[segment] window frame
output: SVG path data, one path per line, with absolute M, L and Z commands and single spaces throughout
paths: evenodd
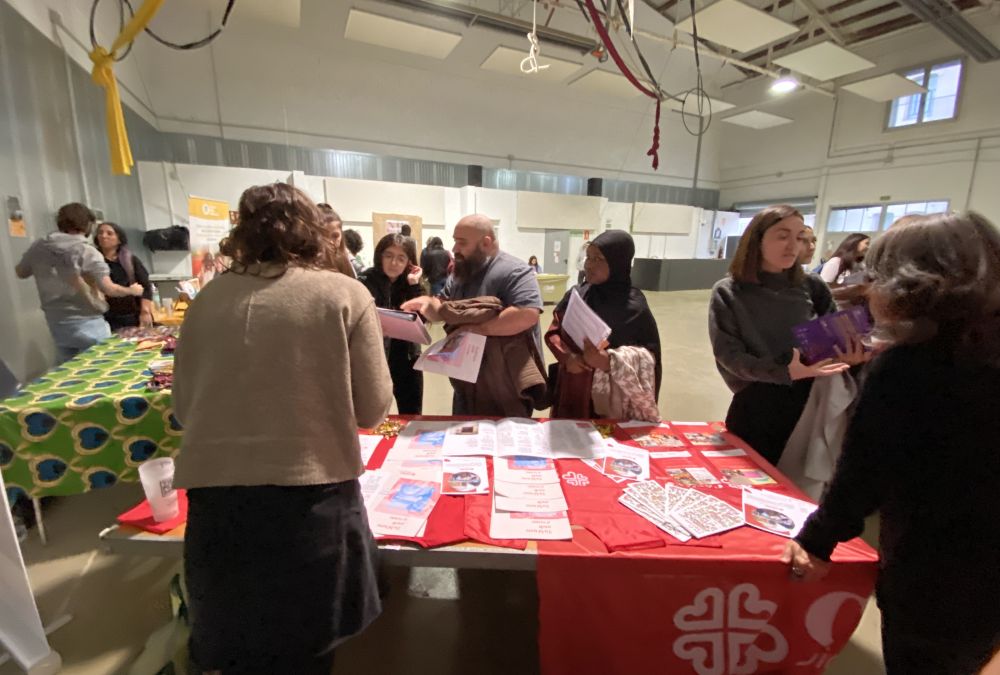
M 946 203 L 946 211 L 951 209 L 951 200 L 947 198 L 937 199 L 929 198 L 921 201 L 911 200 L 898 200 L 875 203 L 832 205 L 828 208 L 824 224 L 824 235 L 857 233 L 875 235 L 886 231 L 891 223 L 886 220 L 889 206 L 906 205 L 917 203 Z M 879 227 L 874 230 L 838 230 L 834 231 L 829 229 L 830 222 L 834 212 L 858 209 L 870 209 L 873 208 L 880 208 Z
M 961 66 L 955 95 L 956 99 L 954 113 L 950 118 L 928 121 L 924 121 L 928 91 L 919 92 L 920 102 L 917 121 L 912 124 L 897 126 L 892 126 L 892 117 L 893 107 L 896 101 L 904 96 L 889 100 L 886 105 L 886 113 L 884 119 L 884 132 L 893 132 L 947 123 L 954 123 L 960 118 L 962 95 L 964 91 L 964 82 L 966 75 L 967 59 L 961 55 L 956 55 L 955 57 L 935 60 L 896 71 L 900 76 L 906 78 L 906 73 L 922 69 L 924 74 L 925 89 L 929 87 L 930 73 L 934 67 L 957 63 Z

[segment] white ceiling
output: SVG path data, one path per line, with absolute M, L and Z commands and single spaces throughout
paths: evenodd
M 758 130 L 765 129 L 792 123 L 792 119 L 786 118 L 761 111 L 753 110 L 722 119 L 722 121 L 726 123 Z
M 894 73 L 880 76 L 845 85 L 841 89 L 875 101 L 887 102 L 899 97 L 910 95 L 924 91 L 925 89 L 906 78 Z
M 534 73 L 526 74 L 521 70 L 521 63 L 528 55 L 527 48 L 521 50 L 500 45 L 496 48 L 482 64 L 480 68 L 500 73 L 521 77 L 528 77 L 551 82 L 561 82 L 581 68 L 583 62 L 576 62 L 553 57 L 541 52 L 537 60 L 539 66 L 549 66 Z
M 874 63 L 832 42 L 827 41 L 806 48 L 791 54 L 775 59 L 774 64 L 785 67 L 819 81 L 824 82 L 867 69 L 875 67 Z
M 410 22 L 351 8 L 343 35 L 347 39 L 438 59 L 445 59 L 462 39 L 462 34 L 428 27 L 419 23 Z
M 640 91 L 622 75 L 599 69 L 595 69 L 575 80 L 569 85 L 570 89 L 599 95 L 630 99 L 643 95 Z
M 689 34 L 693 32 L 696 23 L 699 37 L 735 50 L 742 53 L 748 52 L 798 32 L 798 28 L 794 25 L 776 18 L 770 14 L 749 6 L 737 0 L 719 0 L 694 14 L 695 22 L 689 17 L 678 24 L 677 29 Z

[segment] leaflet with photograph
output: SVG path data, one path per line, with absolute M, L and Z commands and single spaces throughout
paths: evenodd
M 369 526 L 376 535 L 391 536 L 416 537 L 424 526 L 440 495 L 441 482 L 421 481 L 408 478 L 397 477 L 396 481 L 378 495 L 374 508 L 369 511 L 372 519 Z
M 611 329 L 582 298 L 576 288 L 572 288 L 566 310 L 561 321 L 561 327 L 579 351 L 583 351 L 585 338 L 597 347 L 610 336 Z
M 645 449 L 637 448 L 610 441 L 606 446 L 606 453 L 603 466 L 603 473 L 609 476 L 621 477 L 629 480 L 642 481 L 648 480 L 650 476 L 650 455 Z
M 536 484 L 559 484 L 559 476 L 554 463 L 551 459 L 526 456 L 513 456 L 511 457 L 496 458 L 494 462 L 494 478 L 496 483 Z
M 414 365 L 417 370 L 445 375 L 452 378 L 473 383 L 477 381 L 485 346 L 486 336 L 464 331 L 454 333 L 435 343 L 422 353 Z
M 666 469 L 667 478 L 674 483 L 684 488 L 719 485 L 720 481 L 706 468 L 698 466 L 686 466 L 688 467 L 672 468 Z
M 489 492 L 489 482 L 486 459 L 482 457 L 445 457 L 443 461 L 442 494 L 450 495 L 485 494 Z
M 752 527 L 792 539 L 799 533 L 808 517 L 818 508 L 816 504 L 767 491 L 750 488 L 743 488 L 743 515 L 747 524 Z
M 631 440 L 641 447 L 652 449 L 679 448 L 687 447 L 687 443 L 668 425 L 664 424 L 655 425 L 647 422 L 633 425 L 619 424 L 619 428 L 625 430 Z
M 486 420 L 466 421 L 452 423 L 447 430 L 442 449 L 442 454 L 447 457 L 452 456 L 494 456 L 496 447 L 496 426 L 494 422 Z
M 670 427 L 674 432 L 679 434 L 686 440 L 688 444 L 695 446 L 730 446 L 729 442 L 723 436 L 721 430 L 707 423 L 687 422 L 670 422 Z
M 427 345 L 431 344 L 432 340 L 423 320 L 417 313 L 381 308 L 376 308 L 383 334 L 386 337 Z
M 410 421 L 396 438 L 394 443 L 388 454 L 388 459 L 396 461 L 411 459 L 440 459 L 443 454 L 443 448 L 448 429 L 452 426 L 453 422 L 417 421 Z

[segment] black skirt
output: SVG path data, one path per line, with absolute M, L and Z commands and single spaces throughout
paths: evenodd
M 330 673 L 336 645 L 367 627 L 381 612 L 377 572 L 377 548 L 369 527 L 357 480 L 333 484 L 295 487 L 265 486 L 201 488 L 188 491 L 189 511 L 185 542 L 185 570 L 191 622 L 190 658 L 200 670 L 229 673 Z
M 727 429 L 747 443 L 773 465 L 777 465 L 785 447 L 808 401 L 813 379 L 797 380 L 790 385 L 783 385 L 755 382 L 736 394 L 731 403 L 726 420 Z

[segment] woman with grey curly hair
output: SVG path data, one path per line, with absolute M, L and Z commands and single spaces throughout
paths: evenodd
M 832 482 L 819 507 L 784 553 L 784 562 L 791 564 L 792 576 L 809 582 L 827 574 L 835 545 L 861 534 L 865 517 L 879 510 L 881 562 L 876 595 L 882 614 L 883 653 L 888 674 L 946 673 L 953 675 L 979 672 L 1000 647 L 1000 501 L 995 497 L 1000 481 L 1000 231 L 980 215 L 951 213 L 918 217 L 890 230 L 872 245 L 868 255 L 871 284 L 869 299 L 883 350 L 872 363 Z

